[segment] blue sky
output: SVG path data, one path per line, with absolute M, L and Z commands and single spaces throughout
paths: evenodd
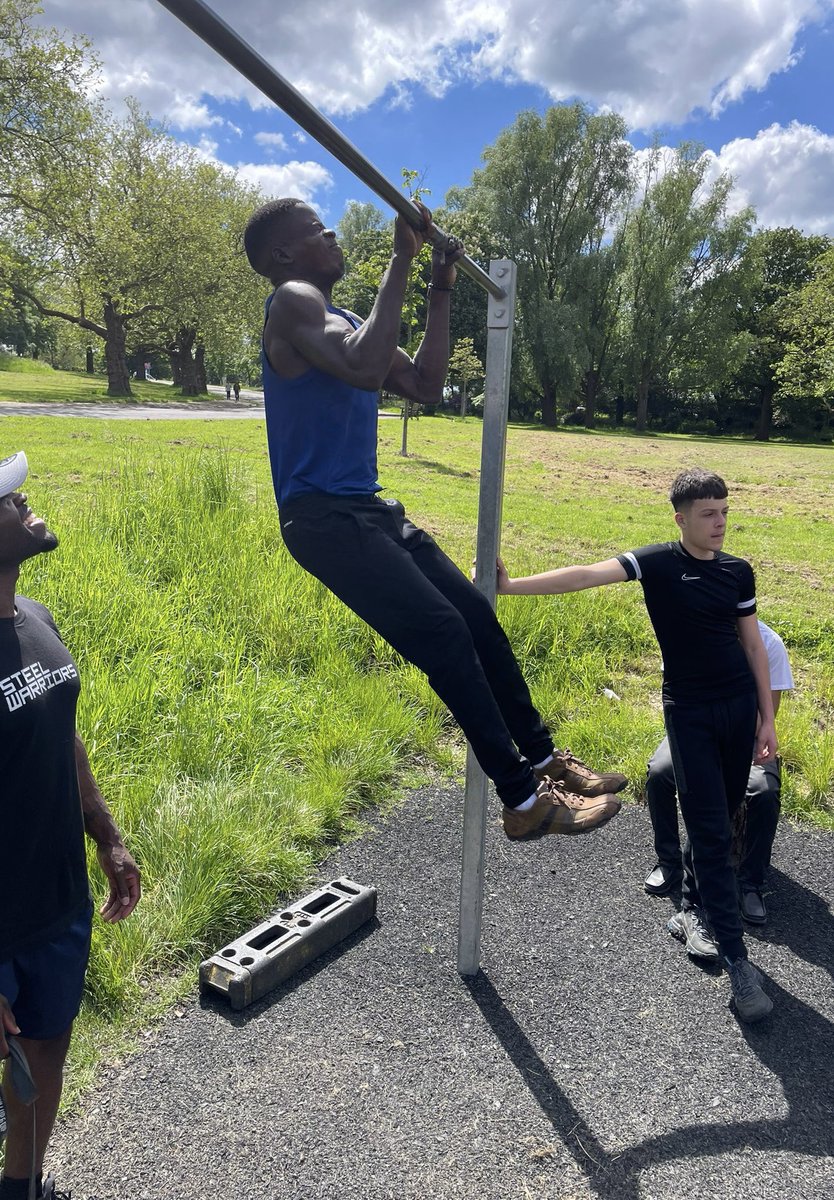
M 834 235 L 834 71 L 834 8 L 831 0 L 589 0 L 562 0 L 557 4 L 517 0 L 425 0 L 418 9 L 402 0 L 318 1 L 315 6 L 271 0 L 216 0 L 214 8 L 335 123 L 383 173 L 398 185 L 403 165 L 421 171 L 434 203 L 441 203 L 449 186 L 468 184 L 484 150 L 521 110 L 580 98 L 594 108 L 609 106 L 625 114 L 635 148 L 645 148 L 657 135 L 665 145 L 698 140 L 711 152 L 714 170 L 728 169 L 737 180 L 735 204 L 753 203 L 762 225 L 789 224 Z M 131 93 L 179 136 L 272 194 L 301 194 L 335 224 L 349 199 L 376 199 L 349 172 L 246 84 L 154 0 L 45 0 L 44 21 L 90 37 L 103 65 L 103 89 L 115 104 Z

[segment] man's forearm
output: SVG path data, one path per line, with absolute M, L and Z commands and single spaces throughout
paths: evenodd
M 76 733 L 75 746 L 75 754 L 85 831 L 98 847 L 109 847 L 123 844 L 122 836 L 94 778 L 86 750 L 80 736 Z
M 570 566 L 527 577 L 510 578 L 507 586 L 501 589 L 504 594 L 517 595 L 544 595 L 563 594 L 601 585 L 604 581 L 594 576 L 585 566 Z
M 347 342 L 348 358 L 351 364 L 370 374 L 374 387 L 380 387 L 388 374 L 398 345 L 401 327 L 403 306 L 409 275 L 411 259 L 401 254 L 394 254 L 382 279 L 375 302 L 367 319 L 355 333 L 351 334 Z
M 769 667 L 766 650 L 762 644 L 761 650 L 751 647 L 745 647 L 748 661 L 756 683 L 757 693 L 757 700 L 760 718 L 763 723 L 773 722 L 775 717 L 771 687 Z
M 427 301 L 428 307 L 425 333 L 414 358 L 414 366 L 418 376 L 422 402 L 435 404 L 441 401 L 447 376 L 450 353 L 449 338 L 449 321 L 452 291 L 438 286 L 429 288 Z M 422 396 L 424 389 L 426 398 Z

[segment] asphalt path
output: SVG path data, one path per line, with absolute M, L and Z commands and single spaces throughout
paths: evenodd
M 225 401 L 225 390 L 211 385 L 209 391 L 216 395 L 216 399 L 186 404 L 165 403 L 144 404 L 128 402 L 76 403 L 0 402 L 0 416 L 32 416 L 105 419 L 114 420 L 239 420 L 264 419 L 263 393 L 253 390 L 242 390 L 240 402 Z M 379 412 L 380 418 L 400 418 L 399 412 Z
M 423 789 L 325 862 L 316 884 L 344 875 L 379 888 L 378 918 L 243 1014 L 195 994 L 127 1063 L 107 1069 L 79 1115 L 58 1127 L 48 1163 L 76 1200 L 165 1200 L 194 1196 L 256 1200 L 651 1200 L 830 1200 L 834 1193 L 833 836 L 780 823 L 770 881 L 770 923 L 746 939 L 776 1007 L 764 1023 L 744 1027 L 733 1014 L 726 975 L 697 966 L 664 930 L 675 899 L 645 896 L 641 881 L 652 861 L 649 817 L 643 807 L 628 804 L 613 823 L 586 836 L 519 845 L 506 842 L 496 820 L 488 829 L 482 970 L 473 980 L 460 978 L 455 968 L 462 794 L 458 787 Z
M 223 390 L 218 388 L 218 399 L 187 404 L 163 403 L 147 404 L 122 402 L 118 403 L 58 403 L 0 402 L 0 415 L 111 419 L 109 420 L 221 420 L 264 419 L 263 395 L 255 392 L 243 393 L 240 402 L 226 402 Z

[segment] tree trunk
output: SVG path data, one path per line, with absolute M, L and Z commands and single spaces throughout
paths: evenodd
M 185 396 L 195 396 L 200 394 L 197 367 L 193 355 L 192 350 L 196 337 L 196 330 L 192 328 L 182 328 L 178 331 L 177 344 L 180 372 L 180 384 L 181 394 Z
M 644 431 L 647 427 L 649 382 L 647 377 L 641 377 L 637 389 L 637 408 L 635 428 L 639 431 Z
M 208 389 L 205 362 L 205 346 L 201 343 L 197 345 L 195 352 L 195 371 L 200 394 L 207 393 Z
M 130 383 L 126 352 L 126 332 L 122 315 L 118 311 L 112 299 L 105 298 L 103 314 L 106 332 L 105 345 L 105 356 L 108 381 L 107 395 L 117 397 L 129 397 L 133 395 Z
M 549 384 L 545 384 L 542 397 L 542 421 L 545 426 L 552 427 L 556 427 L 557 423 L 554 388 Z
M 408 457 L 407 446 L 408 424 L 410 404 L 409 400 L 405 397 L 403 406 L 402 427 L 402 435 L 400 456 L 404 457 Z
M 758 441 L 769 441 L 772 426 L 774 389 L 770 386 L 761 389 L 761 405 L 759 417 L 754 437 Z
M 467 395 L 466 380 L 462 380 L 461 393 L 460 416 L 465 419 L 467 407 Z
M 182 380 L 182 374 L 180 356 L 178 348 L 175 343 L 168 347 L 168 351 L 172 374 L 172 384 L 176 387 L 180 387 Z
M 599 385 L 599 374 L 598 370 L 592 369 L 586 372 L 585 379 L 585 413 L 584 424 L 586 428 L 591 429 L 595 428 L 595 416 L 596 402 Z
M 624 397 L 620 391 L 615 398 L 615 409 L 614 418 L 615 426 L 619 427 L 623 424 L 624 418 Z

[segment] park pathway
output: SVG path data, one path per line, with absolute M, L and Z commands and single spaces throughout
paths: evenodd
M 0 402 L 0 416 L 29 416 L 108 419 L 113 420 L 239 420 L 264 419 L 263 395 L 259 391 L 242 390 L 240 402 L 226 402 L 224 389 L 209 386 L 210 391 L 218 398 L 189 404 L 148 404 L 121 402 L 72 403 Z M 399 418 L 400 413 L 380 411 L 380 418 Z
M 834 1008 L 833 835 L 780 825 L 771 880 L 769 925 L 748 937 L 751 957 L 764 970 L 775 1013 L 760 1026 L 742 1027 L 727 1006 L 727 978 L 696 966 L 663 929 L 674 900 L 647 897 L 640 883 L 653 858 L 646 809 L 628 804 L 616 821 L 589 836 L 510 845 L 495 821 L 488 830 L 482 973 L 466 982 L 455 971 L 462 793 L 458 787 L 424 789 L 324 863 L 318 883 L 344 874 L 379 888 L 378 923 L 361 931 L 269 997 L 241 1014 L 196 996 L 123 1065 L 108 1069 L 79 1116 L 62 1124 L 53 1143 L 52 1166 L 76 1200 L 167 1200 L 198 1196 L 221 1200 L 590 1200 L 830 1200 L 834 1193 Z
M 0 402 L 0 416 L 30 416 L 107 419 L 114 420 L 218 420 L 264 419 L 263 399 L 260 393 L 243 391 L 241 401 L 226 403 L 224 391 L 217 399 L 193 404 L 150 404 L 118 402 L 85 403 L 81 402 L 64 403 Z

